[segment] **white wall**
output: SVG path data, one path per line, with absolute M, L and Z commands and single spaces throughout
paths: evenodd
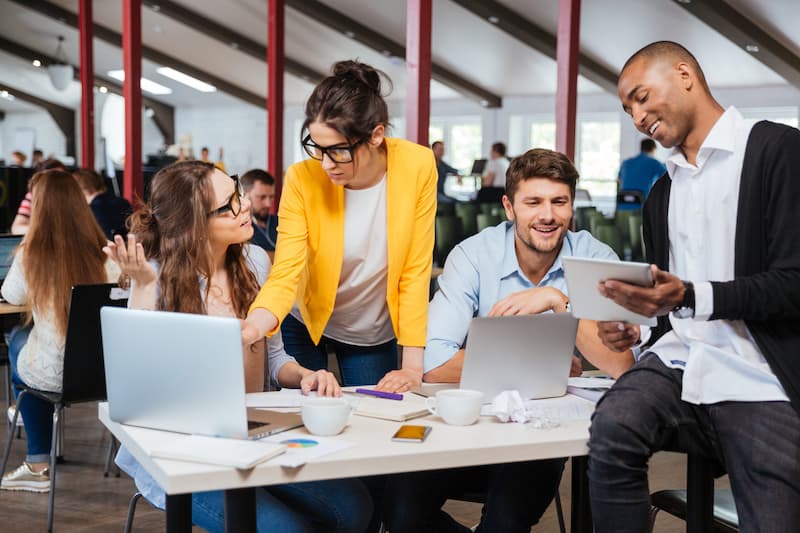
M 58 157 L 65 155 L 66 145 L 66 138 L 48 113 L 44 111 L 34 111 L 32 112 L 13 112 L 6 113 L 4 121 L 0 121 L 0 158 L 4 158 L 8 163 L 12 151 L 22 148 L 14 145 L 15 136 L 18 129 L 33 129 L 35 137 L 34 148 L 40 148 L 46 156 L 52 154 Z M 29 152 L 27 163 L 32 159 Z

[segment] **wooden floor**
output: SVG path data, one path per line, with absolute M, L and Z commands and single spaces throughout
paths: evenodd
M 104 478 L 102 474 L 109 437 L 96 417 L 96 403 L 76 405 L 66 411 L 66 428 L 65 463 L 58 466 L 54 532 L 97 532 L 122 531 L 129 501 L 135 490 L 132 480 L 125 476 Z M 0 491 L 0 530 L 8 533 L 45 531 L 47 516 L 47 495 L 19 492 Z M 682 455 L 663 453 L 654 457 L 651 466 L 651 490 L 685 486 L 685 460 Z M 140 500 L 133 529 L 139 532 L 164 530 L 164 514 Z M 478 522 L 481 507 L 477 504 L 449 501 L 445 508 L 462 523 L 471 526 Z M 673 533 L 686 530 L 684 524 L 662 513 L 656 524 L 656 532 Z M 553 504 L 533 531 L 544 533 L 559 532 L 554 507 Z M 15 439 L 9 462 L 9 470 L 17 467 L 25 456 L 24 432 L 22 439 Z M 561 495 L 568 525 L 570 502 L 570 473 L 568 468 L 564 474 L 561 485 Z M 0 422 L 0 441 L 4 445 L 7 434 L 7 424 Z M 718 481 L 718 486 L 727 486 L 727 478 Z

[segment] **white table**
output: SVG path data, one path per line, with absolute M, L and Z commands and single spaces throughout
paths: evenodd
M 167 494 L 167 531 L 189 531 L 191 527 L 191 493 L 212 490 L 226 490 L 226 530 L 254 530 L 255 508 L 255 487 L 286 483 L 396 473 L 573 456 L 572 531 L 591 531 L 587 484 L 585 474 L 589 421 L 567 421 L 553 429 L 533 430 L 526 426 L 500 423 L 493 417 L 482 417 L 476 425 L 465 427 L 448 426 L 432 415 L 412 422 L 433 426 L 431 434 L 422 444 L 391 442 L 390 437 L 402 423 L 354 416 L 340 438 L 356 444 L 351 448 L 317 459 L 299 468 L 290 469 L 266 463 L 248 471 L 240 471 L 232 468 L 151 458 L 148 451 L 181 436 L 174 433 L 122 425 L 111 421 L 108 415 L 108 404 L 99 403 L 99 419 L 131 453 Z

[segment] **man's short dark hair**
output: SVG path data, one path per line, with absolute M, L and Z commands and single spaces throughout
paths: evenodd
M 620 71 L 620 76 L 630 64 L 639 59 L 656 60 L 670 59 L 674 61 L 679 61 L 687 63 L 695 70 L 702 85 L 708 93 L 709 90 L 708 85 L 703 71 L 694 55 L 687 49 L 683 46 L 675 42 L 669 41 L 658 41 L 647 45 L 636 52 L 627 60 Z
M 506 174 L 505 193 L 512 202 L 520 182 L 535 178 L 543 178 L 563 182 L 569 186 L 571 199 L 574 199 L 579 174 L 570 160 L 562 153 L 546 149 L 530 149 L 522 155 L 512 159 Z
M 73 172 L 73 176 L 78 183 L 81 189 L 89 193 L 101 193 L 106 191 L 106 187 L 104 179 L 95 171 L 91 169 L 79 169 Z
M 255 182 L 260 182 L 268 186 L 275 186 L 275 180 L 273 176 L 267 172 L 261 169 L 251 169 L 241 176 L 240 181 L 245 193 L 248 193 L 252 188 Z
M 34 149 L 33 152 L 33 156 L 43 156 L 43 151 L 40 149 Z
M 442 145 L 444 144 L 443 141 L 437 140 L 438 141 L 434 141 L 431 145 L 431 149 L 435 149 L 437 146 L 438 145 Z
M 649 153 L 653 152 L 656 148 L 656 144 L 654 140 L 649 138 L 643 138 L 640 144 L 640 151 L 643 152 Z
M 491 150 L 497 153 L 501 156 L 505 156 L 507 151 L 507 148 L 505 144 L 501 142 L 497 142 L 493 144 L 492 145 Z

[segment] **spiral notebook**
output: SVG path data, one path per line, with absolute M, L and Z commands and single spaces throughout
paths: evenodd
M 354 411 L 354 414 L 362 416 L 402 422 L 430 414 L 425 403 L 425 399 L 416 395 L 411 393 L 407 393 L 402 400 L 397 400 L 363 397 L 359 399 Z
M 150 450 L 150 455 L 155 458 L 233 467 L 239 469 L 249 469 L 264 461 L 286 452 L 286 445 L 259 441 L 210 437 L 197 435 L 188 435 L 173 439 L 168 443 Z

